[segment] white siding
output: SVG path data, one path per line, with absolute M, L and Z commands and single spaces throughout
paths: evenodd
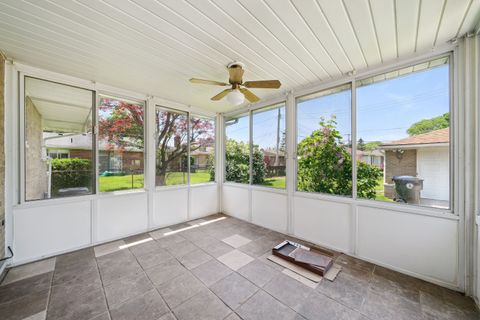
M 448 147 L 433 147 L 431 148 L 421 148 L 417 150 L 417 168 L 419 177 L 423 179 L 423 189 L 420 196 L 423 198 L 449 201 L 449 156 Z

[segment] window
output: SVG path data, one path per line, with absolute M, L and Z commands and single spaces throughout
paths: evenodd
M 352 167 L 351 144 L 351 86 L 348 84 L 323 91 L 297 99 L 297 191 L 324 193 L 343 196 L 352 196 Z
M 52 159 L 64 159 L 69 158 L 69 151 L 67 150 L 55 150 L 47 149 L 47 156 Z
M 225 167 L 226 181 L 248 184 L 250 183 L 250 152 L 249 129 L 250 127 L 248 114 L 241 114 L 241 115 L 225 118 L 225 130 L 226 134 L 225 149 Z
M 101 96 L 99 102 L 98 118 L 99 132 L 99 141 L 98 145 L 99 151 L 99 191 L 104 192 L 144 188 L 144 103 L 139 101 L 131 101 L 105 96 Z
M 215 181 L 215 122 L 213 119 L 197 116 L 191 116 L 190 122 L 191 124 L 190 151 L 190 184 L 206 183 L 211 181 Z
M 256 185 L 260 185 L 285 189 L 286 166 L 285 141 L 286 137 L 285 133 L 285 105 L 283 104 L 268 107 L 256 111 L 252 113 L 253 121 L 253 146 L 252 153 L 253 157 L 252 162 L 253 166 L 252 171 L 253 178 L 252 183 Z
M 188 180 L 188 113 L 160 107 L 156 107 L 156 130 L 155 134 L 156 152 L 156 166 L 155 170 L 156 180 L 156 186 L 180 185 L 187 184 Z
M 450 208 L 450 187 L 451 183 L 450 170 L 450 88 L 449 57 L 444 57 L 435 60 L 368 78 L 357 82 L 357 165 L 357 197 L 390 202 L 403 203 L 442 208 Z M 366 178 L 376 176 L 376 181 L 374 185 Z
M 92 91 L 25 76 L 24 120 L 25 124 L 24 131 L 25 139 L 24 143 L 25 159 L 25 201 L 90 194 L 94 192 L 94 137 L 92 131 L 92 111 L 94 96 Z

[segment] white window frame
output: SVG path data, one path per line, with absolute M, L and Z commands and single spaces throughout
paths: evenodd
M 455 137 L 454 133 L 457 127 L 455 124 L 454 119 L 456 118 L 454 106 L 454 94 L 453 90 L 454 68 L 453 70 L 454 59 L 453 52 L 434 56 L 418 61 L 391 69 L 388 71 L 381 72 L 357 78 L 352 81 L 355 87 L 355 95 L 352 94 L 352 106 L 355 105 L 351 115 L 355 114 L 355 130 L 352 134 L 352 141 L 357 141 L 356 118 L 357 113 L 356 104 L 356 82 L 379 75 L 404 68 L 405 67 L 414 66 L 423 63 L 446 57 L 448 57 L 449 77 L 449 112 L 450 118 L 449 143 L 449 208 L 438 208 L 426 206 L 408 204 L 396 203 L 391 204 L 399 207 L 408 206 L 406 207 L 425 208 L 441 211 L 442 212 L 453 213 L 455 184 L 454 181 L 455 177 L 454 172 L 454 151 Z M 358 198 L 355 191 L 355 199 L 372 202 L 384 202 L 379 200 Z M 356 190 L 357 181 L 356 178 L 356 164 L 355 166 L 355 172 L 353 184 Z M 352 144 L 352 151 L 355 146 L 355 158 L 351 158 L 356 162 L 356 143 Z M 354 120 L 352 116 L 352 122 Z
M 61 76 L 40 70 L 35 69 L 24 71 L 18 69 L 18 87 L 19 97 L 18 101 L 19 105 L 18 120 L 18 141 L 17 139 L 19 153 L 18 192 L 18 204 L 39 203 L 49 201 L 57 201 L 61 199 L 66 199 L 90 197 L 98 193 L 98 178 L 94 177 L 95 181 L 92 185 L 93 189 L 91 193 L 87 195 L 81 195 L 62 198 L 56 197 L 44 199 L 38 199 L 26 200 L 26 169 L 25 126 L 26 122 L 25 105 L 25 84 L 26 78 L 32 78 L 40 80 L 59 84 L 90 91 L 92 92 L 92 126 L 97 122 L 97 105 L 96 101 L 97 93 L 94 87 L 82 81 L 66 76 Z M 97 175 L 98 160 L 97 151 L 97 137 L 95 127 L 93 127 L 92 138 L 92 151 L 94 155 L 92 158 L 92 163 L 95 175 Z
M 208 185 L 213 185 L 217 183 L 217 169 L 216 165 L 217 151 L 217 146 L 215 143 L 215 168 L 216 172 L 214 181 L 205 182 L 203 183 L 191 184 L 190 177 L 191 170 L 190 166 L 191 149 L 190 151 L 191 137 L 191 119 L 196 117 L 206 119 L 213 121 L 214 126 L 215 140 L 217 140 L 217 124 L 216 117 L 211 116 L 203 114 L 197 112 L 193 112 L 185 110 L 178 108 L 167 107 L 162 104 L 158 103 L 154 103 L 154 108 L 153 117 L 155 117 L 155 111 L 158 109 L 169 112 L 172 112 L 187 115 L 187 177 L 187 183 L 183 184 L 157 186 L 155 181 L 156 173 L 156 156 L 158 150 L 154 149 L 153 154 L 153 163 L 152 167 L 153 173 L 153 182 L 155 190 L 159 191 L 159 190 L 180 188 L 201 186 Z M 155 141 L 156 137 L 156 119 L 153 119 L 153 125 L 152 140 Z
M 349 81 L 343 83 L 337 84 L 333 86 L 327 87 L 317 91 L 295 97 L 294 101 L 295 105 L 295 111 L 294 109 L 295 117 L 295 130 L 294 134 L 295 138 L 295 146 L 294 144 L 295 155 L 299 154 L 297 153 L 298 142 L 298 101 L 303 98 L 307 96 L 316 94 L 326 90 L 349 85 L 349 87 L 351 98 L 350 112 L 351 120 L 350 130 L 352 145 L 351 149 L 352 163 L 352 188 L 350 196 L 341 195 L 337 194 L 333 194 L 318 192 L 311 192 L 298 190 L 298 157 L 296 156 L 294 160 L 295 165 L 294 168 L 295 175 L 294 176 L 294 188 L 295 192 L 311 194 L 318 194 L 343 199 L 354 199 L 354 195 L 356 195 L 356 165 L 353 165 L 356 160 L 353 155 L 356 154 L 356 143 L 353 143 L 354 139 L 354 127 L 356 131 L 356 116 L 354 116 L 355 104 L 354 81 Z
M 146 166 L 148 145 L 147 138 L 147 125 L 149 121 L 147 105 L 148 104 L 146 100 L 139 98 L 126 96 L 122 94 L 113 93 L 109 91 L 98 90 L 96 91 L 95 116 L 95 141 L 96 173 L 95 178 L 96 190 L 96 194 L 104 195 L 122 193 L 141 192 L 147 190 L 148 176 L 146 175 L 147 165 Z M 99 136 L 99 128 L 98 124 L 99 116 L 98 117 L 100 101 L 102 97 L 105 97 L 125 101 L 134 104 L 141 104 L 143 107 L 144 116 L 143 131 L 144 142 L 143 151 L 144 166 L 143 164 L 143 188 L 135 188 L 124 190 L 119 190 L 100 192 L 99 185 L 99 156 L 100 152 L 98 134 Z
M 238 186 L 249 187 L 262 190 L 266 190 L 277 193 L 286 193 L 289 185 L 288 177 L 288 169 L 286 169 L 285 182 L 285 188 L 277 188 L 268 186 L 253 184 L 253 115 L 255 112 L 259 112 L 263 109 L 275 108 L 281 105 L 285 108 L 285 130 L 287 130 L 288 121 L 287 108 L 287 101 L 284 97 L 270 101 L 266 104 L 262 104 L 252 108 L 249 106 L 247 110 L 238 111 L 224 114 L 223 123 L 224 121 L 223 130 L 223 136 L 227 141 L 226 127 L 225 123 L 227 118 L 240 116 L 247 117 L 249 125 L 249 135 L 248 139 L 249 143 L 249 183 L 241 183 L 233 181 L 226 181 L 226 142 L 223 146 L 223 173 L 224 177 L 223 182 L 225 184 L 230 184 Z M 288 156 L 288 146 L 285 154 L 285 160 L 287 163 Z M 286 144 L 288 145 L 287 138 L 286 136 Z
M 213 131 L 215 135 L 214 140 L 215 141 L 217 141 L 217 121 L 216 117 L 213 117 L 200 114 L 193 112 L 187 112 L 189 113 L 189 136 L 191 132 L 191 118 L 201 118 L 206 119 L 213 122 L 214 129 Z M 214 161 L 213 161 L 215 169 L 215 177 L 214 181 L 210 181 L 201 183 L 191 184 L 190 179 L 189 182 L 189 186 L 209 185 L 214 184 L 216 183 L 217 179 L 217 167 L 216 163 L 217 153 L 217 145 L 214 141 Z M 189 156 L 188 154 L 189 162 L 188 160 L 189 172 L 189 177 L 190 175 L 190 151 L 191 153 L 190 147 L 190 135 L 189 137 L 188 142 L 188 148 Z

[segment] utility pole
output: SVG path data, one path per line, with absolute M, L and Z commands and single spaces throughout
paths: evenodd
M 281 110 L 282 109 L 278 108 L 277 124 L 277 128 L 276 147 L 276 153 L 274 166 L 279 166 L 279 154 L 280 136 L 280 128 L 281 114 Z

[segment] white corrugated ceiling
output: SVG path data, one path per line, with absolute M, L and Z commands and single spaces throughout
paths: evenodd
M 190 84 L 187 79 L 194 77 L 224 81 L 228 79 L 225 66 L 234 59 L 246 63 L 244 80 L 279 79 L 283 84 L 281 91 L 306 86 L 341 76 L 354 69 L 360 70 L 443 46 L 448 40 L 472 30 L 478 22 L 480 0 L 227 0 L 73 0 L 0 0 L 0 48 L 9 56 L 19 61 L 39 67 L 216 111 L 227 111 L 233 108 L 225 102 L 211 102 L 209 98 L 224 88 Z M 252 89 L 261 98 L 278 92 L 262 89 Z

